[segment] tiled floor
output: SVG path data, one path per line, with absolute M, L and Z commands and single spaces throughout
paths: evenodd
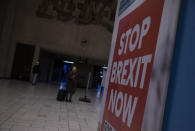
M 17 81 L 0 80 L 0 131 L 97 131 L 97 125 L 99 117 L 100 103 L 101 99 L 96 97 L 95 92 L 90 91 L 89 96 L 92 100 L 92 103 L 85 103 L 78 101 L 79 97 L 83 95 L 84 90 L 78 90 L 74 96 L 72 103 L 58 102 L 56 100 L 56 96 L 58 89 L 57 85 L 40 84 L 34 87 L 29 83 Z

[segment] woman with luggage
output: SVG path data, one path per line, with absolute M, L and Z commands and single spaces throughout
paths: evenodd
M 77 71 L 77 67 L 75 66 L 73 66 L 72 71 L 68 73 L 67 80 L 67 92 L 66 99 L 64 99 L 68 102 L 72 102 L 72 97 L 76 90 L 77 86 L 77 75 L 78 77 Z

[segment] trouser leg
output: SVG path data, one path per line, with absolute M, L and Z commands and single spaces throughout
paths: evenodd
M 68 101 L 69 96 L 69 92 L 67 92 L 65 98 L 66 101 Z
M 73 93 L 70 93 L 69 96 L 69 100 L 72 100 Z
M 37 81 L 38 74 L 34 74 L 32 84 L 35 85 Z

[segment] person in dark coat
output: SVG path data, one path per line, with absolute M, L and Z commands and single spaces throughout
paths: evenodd
M 33 78 L 32 85 L 36 85 L 38 76 L 40 75 L 40 69 L 39 62 L 37 61 L 35 66 L 33 68 Z
M 76 88 L 77 84 L 77 75 L 78 77 L 77 72 L 77 67 L 75 66 L 73 66 L 72 71 L 68 73 L 67 80 L 67 90 L 66 101 L 68 102 L 72 102 L 72 97 L 75 92 L 77 87 Z

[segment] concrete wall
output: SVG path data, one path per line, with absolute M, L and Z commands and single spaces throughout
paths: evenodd
M 40 4 L 41 0 L 32 0 L 28 1 L 24 0 L 19 0 L 19 3 L 17 8 L 18 12 L 16 22 L 16 26 L 14 32 L 14 38 L 13 42 L 15 42 L 19 41 L 24 43 L 35 44 L 39 44 L 43 47 L 70 54 L 80 56 L 87 56 L 91 58 L 103 60 L 107 60 L 110 44 L 112 34 L 109 32 L 103 27 L 95 25 L 81 26 L 76 25 L 72 22 L 71 21 L 66 23 L 60 21 L 44 19 L 36 17 L 36 14 L 35 14 L 39 4 Z M 83 51 L 81 45 L 80 47 L 81 40 L 85 40 L 89 41 L 87 46 L 86 51 Z
M 6 11 L 7 6 L 8 2 L 7 0 L 1 0 L 0 3 L 0 40 L 2 37 L 1 33 L 2 35 L 2 30 L 4 23 Z
M 0 21 L 2 22 L 2 27 L 0 31 L 1 32 L 0 41 L 0 77 L 8 77 L 10 73 L 8 69 L 10 69 L 10 55 L 14 56 L 11 54 L 15 51 L 11 50 L 13 51 L 10 50 L 12 46 L 11 43 L 12 34 L 14 25 L 16 10 L 16 0 L 7 0 L 8 1 L 4 2 L 5 0 L 4 0 L 0 2 L 4 8 L 2 8 L 2 11 L 1 18 L 4 18 Z
M 2 39 L 3 27 L 5 19 L 6 11 L 7 4 L 8 4 L 6 0 L 2 0 L 1 2 L 0 0 L 0 53 L 1 51 L 0 58 L 0 62 L 1 60 L 0 65 L 0 72 L 2 72 L 2 70 L 4 67 L 4 65 L 2 61 L 3 61 L 3 57 L 5 57 L 5 52 L 3 50 L 3 46 L 4 46 L 2 42 Z M 3 74 L 0 74 L 0 78 L 2 75 Z
M 1 73 L 4 75 L 9 76 L 11 71 L 13 59 L 16 43 L 20 42 L 21 43 L 29 44 L 39 46 L 39 47 L 63 53 L 70 55 L 77 56 L 87 57 L 91 59 L 103 61 L 107 61 L 109 53 L 110 46 L 112 34 L 111 32 L 107 31 L 107 29 L 101 26 L 95 25 L 87 25 L 85 26 L 77 25 L 70 21 L 66 23 L 59 21 L 39 18 L 36 16 L 36 12 L 41 0 L 17 0 L 15 4 L 15 0 L 9 0 L 12 1 L 9 5 L 13 5 L 12 9 L 15 14 L 11 15 L 14 19 L 12 22 L 14 24 L 10 24 L 11 34 L 5 36 L 10 39 L 3 43 L 9 43 L 9 50 L 7 55 L 8 57 L 5 63 L 7 65 L 6 69 L 6 73 Z M 88 40 L 87 46 L 85 50 L 80 46 L 82 40 Z
M 195 127 L 194 123 L 195 119 L 195 106 L 194 102 L 195 98 L 195 82 L 194 84 L 195 78 L 195 36 L 194 38 L 195 30 L 195 19 L 194 15 L 195 9 L 195 1 L 193 0 L 186 0 L 188 1 L 183 0 L 182 3 L 181 12 L 177 34 L 175 49 L 172 68 L 170 84 L 169 85 L 168 94 L 165 113 L 164 118 L 163 131 L 195 131 Z

